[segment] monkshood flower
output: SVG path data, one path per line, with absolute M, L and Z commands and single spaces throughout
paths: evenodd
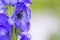
M 12 16 L 13 22 L 14 20 L 15 26 L 19 29 L 20 29 L 21 32 L 28 31 L 30 29 L 30 25 L 29 21 L 31 17 L 31 13 L 30 15 L 31 12 L 29 8 L 24 5 L 24 3 L 18 3 L 16 6 L 16 8 Z
M 17 27 L 20 31 L 20 36 L 21 35 L 22 35 L 22 37 L 20 40 L 30 40 L 32 38 L 28 37 L 27 38 L 27 34 L 25 36 L 23 33 L 23 35 L 21 33 L 23 32 L 27 33 L 26 32 L 28 33 L 28 32 L 30 28 L 30 21 L 29 23 L 31 16 L 31 12 L 30 8 L 25 5 L 24 3 L 20 3 L 18 2 L 15 9 L 11 18 L 13 19 L 15 26 L 16 29 Z
M 5 3 L 4 4 L 8 5 L 9 4 L 14 5 L 12 6 L 17 5 L 15 4 L 19 2 L 22 3 L 26 3 L 31 4 L 30 0 L 0 0 Z
M 31 40 L 31 39 L 24 35 L 25 36 L 21 36 L 23 37 L 19 40 Z
M 27 32 L 23 32 L 19 35 L 21 36 L 20 40 L 31 40 L 31 35 Z
M 16 34 L 21 35 L 21 39 L 19 40 L 30 40 L 30 37 L 28 37 L 28 34 L 27 34 L 30 29 L 30 21 L 31 15 L 31 11 L 27 4 L 31 4 L 30 0 L 0 0 L 0 6 L 1 4 L 0 11 L 0 39 L 3 40 L 10 40 L 11 37 L 11 40 L 16 40 L 17 38 L 18 37 L 14 37 L 18 35 Z M 21 31 L 19 33 L 15 31 L 17 30 L 15 29 L 19 29 Z M 14 12 L 13 10 L 11 11 L 13 5 L 14 8 L 15 6 Z M 11 14 L 12 13 L 12 16 L 8 16 Z M 10 10 L 10 8 L 11 8 L 11 9 Z M 6 10 L 7 10 L 7 11 L 6 12 Z M 13 14 L 12 12 L 13 11 Z M 11 27 L 11 25 L 12 25 L 12 26 Z M 25 33 L 25 34 L 24 35 L 24 33 Z
M 0 1 L 0 13 L 6 13 L 7 11 L 4 7 L 4 5 L 1 0 Z
M 11 26 L 8 22 L 8 18 L 9 18 L 6 14 L 2 13 L 0 13 L 0 40 L 10 40 L 11 30 Z
M 3 2 L 2 4 L 1 0 L 0 1 L 0 9 L 3 9 L 4 7 Z

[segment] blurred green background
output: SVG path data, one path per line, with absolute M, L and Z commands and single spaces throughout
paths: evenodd
M 47 8 L 52 9 L 52 10 L 57 12 L 58 13 L 56 14 L 60 14 L 60 0 L 31 0 L 32 2 L 32 4 L 30 6 L 33 11 L 37 10 L 41 10 L 45 8 Z M 59 15 L 59 16 L 60 16 L 60 15 Z
M 30 8 L 31 8 L 32 12 L 33 15 L 32 15 L 33 18 L 32 19 L 34 20 L 34 16 L 36 18 L 36 20 L 39 18 L 40 18 L 40 15 L 37 15 L 41 13 L 38 13 L 38 11 L 41 12 L 41 10 L 43 10 L 43 9 L 47 9 L 47 8 L 50 9 L 50 10 L 55 12 L 55 14 L 52 14 L 52 15 L 56 15 L 59 18 L 58 20 L 60 20 L 60 0 L 31 0 L 32 1 L 32 4 L 30 5 Z M 60 33 L 59 32 L 58 33 L 54 33 L 50 35 L 50 37 L 49 40 L 60 40 Z M 60 25 L 60 22 L 59 22 L 59 25 Z M 37 14 L 36 16 L 35 14 Z M 38 18 L 37 16 L 39 16 Z M 34 23 L 31 23 L 34 24 Z M 37 11 L 37 12 L 36 11 Z M 36 13 L 35 12 L 36 12 Z M 35 15 L 35 16 L 34 15 Z M 33 22 L 33 21 L 32 21 Z M 35 22 L 36 22 L 36 21 Z M 58 27 L 58 26 L 57 26 Z M 60 27 L 60 26 L 59 27 Z
M 60 0 L 31 0 L 32 2 L 31 8 L 34 10 L 38 9 L 49 8 L 53 8 L 60 7 Z

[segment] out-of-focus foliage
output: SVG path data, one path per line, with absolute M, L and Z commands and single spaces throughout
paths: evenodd
M 32 9 L 36 9 L 47 8 L 53 8 L 60 7 L 60 0 L 32 0 L 32 4 L 31 7 Z
M 32 4 L 30 6 L 32 10 L 32 11 L 37 10 L 40 12 L 40 10 L 45 9 L 46 8 L 47 10 L 47 8 L 50 9 L 50 10 L 55 12 L 53 15 L 56 13 L 56 14 L 59 18 L 60 20 L 60 0 L 31 0 L 32 2 Z M 59 33 L 55 33 L 51 35 L 50 36 L 49 40 L 60 40 L 60 34 Z M 36 14 L 35 12 L 34 14 Z M 58 26 L 57 25 L 57 27 L 58 27 Z
M 45 8 L 47 8 L 51 9 L 51 10 L 56 12 L 56 15 L 57 13 L 60 17 L 60 0 L 31 0 L 32 2 L 32 4 L 30 6 L 32 10 L 41 10 Z
M 51 35 L 49 40 L 60 40 L 60 34 L 53 34 Z

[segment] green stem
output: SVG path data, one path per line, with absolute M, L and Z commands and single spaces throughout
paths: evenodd
M 18 35 L 20 31 L 17 27 L 16 29 L 16 40 L 18 40 Z
M 11 40 L 16 40 L 16 38 L 14 26 L 12 26 L 12 36 Z
M 4 7 L 7 9 L 7 15 L 10 17 L 12 14 L 15 8 L 16 7 L 8 5 Z M 11 40 L 16 40 L 16 36 L 14 26 L 12 26 L 11 33 L 12 34 L 11 37 L 12 35 Z
M 11 8 L 9 4 L 7 7 L 8 12 L 7 13 L 7 14 L 10 18 L 11 12 Z
M 11 37 L 12 35 L 11 40 L 18 40 L 18 33 L 20 32 L 16 27 L 16 31 L 13 25 L 12 27 L 11 31 L 11 35 L 12 33 Z M 15 8 L 15 6 L 11 6 L 9 5 L 4 7 L 9 11 L 7 11 L 7 15 L 10 17 L 12 14 Z
M 15 6 L 10 6 L 11 10 L 11 15 L 9 16 L 11 16 L 15 9 Z

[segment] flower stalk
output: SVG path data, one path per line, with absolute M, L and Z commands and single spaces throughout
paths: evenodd
M 15 30 L 15 29 L 13 25 L 11 31 L 12 29 L 12 35 L 11 40 L 18 40 L 18 29 Z M 8 5 L 7 7 L 6 5 L 7 11 L 8 9 L 7 15 L 10 17 L 12 14 L 15 8 L 16 7 L 12 6 Z M 16 32 L 15 33 L 15 31 L 16 31 Z
M 0 40 L 18 40 L 18 36 L 22 37 L 19 40 L 30 40 L 30 37 L 28 36 L 28 32 L 30 28 L 30 22 L 29 22 L 31 17 L 31 11 L 29 7 L 27 4 L 31 4 L 30 0 L 0 0 L 1 3 L 0 4 L 1 7 L 0 7 L 0 29 L 2 30 L 0 32 L 1 35 L 0 35 Z M 6 34 L 1 34 L 2 32 Z M 3 30 L 6 30 L 6 31 L 3 31 Z M 6 35 L 8 35 L 6 36 Z M 2 36 L 4 36 L 2 37 Z M 2 3 L 2 4 L 1 4 Z M 2 29 L 1 28 L 2 28 Z M 2 38 L 2 39 L 1 38 Z
M 18 40 L 18 35 L 20 32 L 20 30 L 16 28 L 15 32 L 16 36 L 16 40 Z
M 15 30 L 13 25 L 11 29 L 12 37 L 11 37 L 11 40 L 18 40 L 17 38 L 18 38 L 18 30 L 17 29 Z M 8 16 L 11 17 L 11 16 L 15 8 L 14 6 L 10 6 L 10 5 L 4 7 L 9 11 L 7 13 Z M 15 32 L 16 31 L 16 32 Z
M 14 26 L 12 26 L 12 35 L 11 40 L 16 40 L 16 38 Z

